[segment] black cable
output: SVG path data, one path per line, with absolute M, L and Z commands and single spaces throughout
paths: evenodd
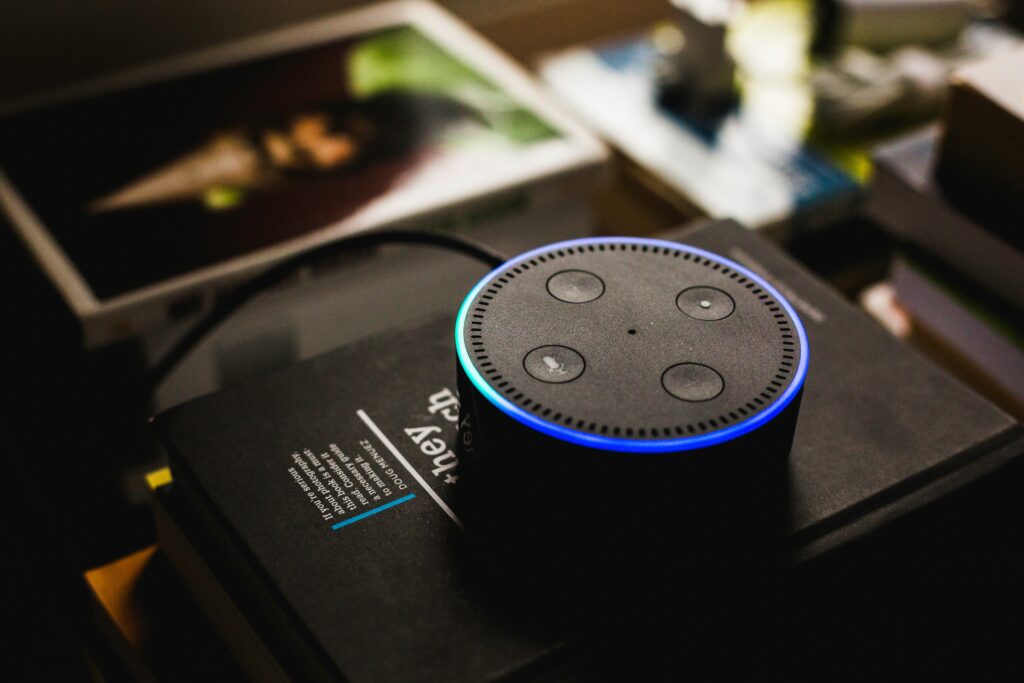
M 161 383 L 185 356 L 212 331 L 257 293 L 276 284 L 287 277 L 300 267 L 344 252 L 388 243 L 429 245 L 460 252 L 483 262 L 495 269 L 508 259 L 488 247 L 465 237 L 433 232 L 394 229 L 363 233 L 321 245 L 281 261 L 260 274 L 218 298 L 212 310 L 189 330 L 156 364 L 146 378 L 147 395 L 151 398 Z

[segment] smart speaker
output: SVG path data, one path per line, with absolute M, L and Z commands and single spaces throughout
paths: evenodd
M 765 516 L 766 499 L 777 510 L 808 364 L 807 338 L 800 320 L 790 303 L 762 277 L 726 258 L 687 245 L 651 239 L 613 237 L 575 240 L 545 246 L 512 259 L 483 278 L 466 297 L 457 317 L 455 333 L 460 398 L 459 455 L 466 478 L 467 514 L 529 536 L 543 529 L 565 531 L 619 527 L 624 518 L 691 512 L 724 529 L 721 520 L 737 514 Z

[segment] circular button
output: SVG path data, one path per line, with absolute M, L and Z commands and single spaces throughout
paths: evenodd
M 564 383 L 574 380 L 582 374 L 585 368 L 585 362 L 582 356 L 571 348 L 555 345 L 550 345 L 537 348 L 529 352 L 524 359 L 524 368 L 534 378 L 547 383 Z
M 696 319 L 710 321 L 723 319 L 732 314 L 735 308 L 734 300 L 725 292 L 715 288 L 699 286 L 689 288 L 680 292 L 676 301 L 678 308 L 687 315 Z
M 684 363 L 672 366 L 665 371 L 662 376 L 662 385 L 669 394 L 684 401 L 697 402 L 713 399 L 721 393 L 724 387 L 724 381 L 720 374 L 711 368 L 704 365 L 693 363 Z
M 585 303 L 597 299 L 604 293 L 605 287 L 604 283 L 597 275 L 581 270 L 565 270 L 552 275 L 547 281 L 547 288 L 550 294 L 557 299 L 570 303 Z

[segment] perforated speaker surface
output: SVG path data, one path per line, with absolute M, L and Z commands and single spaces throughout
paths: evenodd
M 477 391 L 508 417 L 556 438 L 593 448 L 634 452 L 666 452 L 710 446 L 750 432 L 778 415 L 799 391 L 806 373 L 807 352 L 804 328 L 792 307 L 766 280 L 724 257 L 677 243 L 635 238 L 596 238 L 552 244 L 513 259 L 486 276 L 464 300 L 455 328 L 459 363 Z

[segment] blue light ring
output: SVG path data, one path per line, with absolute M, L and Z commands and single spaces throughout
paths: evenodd
M 805 329 L 801 320 L 787 299 L 761 276 L 727 258 L 702 249 L 669 241 L 648 238 L 605 237 L 575 239 L 543 246 L 520 255 L 493 270 L 478 282 L 461 304 L 455 327 L 455 337 L 458 360 L 467 376 L 480 393 L 505 414 L 528 427 L 563 441 L 601 450 L 636 453 L 664 453 L 706 448 L 732 440 L 761 427 L 782 412 L 800 391 L 806 377 L 809 355 Z M 764 410 L 735 424 L 704 434 L 668 439 L 638 440 L 596 435 L 552 423 L 531 413 L 511 402 L 495 390 L 483 377 L 473 363 L 464 340 L 464 326 L 471 305 L 483 288 L 502 273 L 529 259 L 560 249 L 601 243 L 634 244 L 660 247 L 695 254 L 726 265 L 749 278 L 769 293 L 782 305 L 795 325 L 800 343 L 800 360 L 793 380 L 784 392 Z

